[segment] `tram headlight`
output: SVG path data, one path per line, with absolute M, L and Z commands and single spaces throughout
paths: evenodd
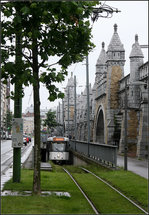
M 57 158 L 60 158 L 60 153 L 58 153 L 57 156 Z

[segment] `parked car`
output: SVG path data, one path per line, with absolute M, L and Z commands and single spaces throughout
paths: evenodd
M 29 144 L 29 137 L 25 135 L 23 135 L 23 143 L 26 147 L 27 145 L 28 142 Z

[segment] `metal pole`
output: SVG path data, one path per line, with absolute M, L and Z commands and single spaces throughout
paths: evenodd
M 58 124 L 58 107 L 57 105 L 56 117 L 57 122 Z
M 68 124 L 67 122 L 68 128 L 68 139 L 69 137 L 69 85 L 68 88 Z
M 149 70 L 148 73 L 148 81 L 147 85 L 148 93 L 148 125 L 147 136 L 148 141 L 149 139 Z M 148 143 L 148 167 L 149 165 L 149 142 Z M 149 195 L 149 179 L 148 181 L 148 197 Z M 148 199 L 148 214 L 149 212 L 149 197 Z
M 59 120 L 58 118 L 59 124 L 59 135 L 61 135 L 61 126 L 60 113 L 60 101 L 59 103 L 58 112 L 58 116 Z
M 125 135 L 124 142 L 125 140 L 124 145 L 124 170 L 128 171 L 127 170 L 127 105 L 128 107 L 127 100 L 127 80 L 125 77 L 125 127 L 124 125 L 125 129 Z
M 63 131 L 63 138 L 64 136 L 64 100 L 62 98 L 62 119 Z
M 60 123 L 60 101 L 59 104 L 59 116 L 58 114 L 59 118 L 59 125 Z
M 88 56 L 86 56 L 86 80 L 87 94 L 87 118 L 88 132 L 88 142 L 87 140 L 88 144 L 88 157 L 89 155 L 89 150 L 90 136 L 90 112 L 89 97 L 89 75 L 88 60 Z
M 0 155 L 1 153 L 1 133 L 2 135 L 1 130 L 1 92 L 2 88 L 1 81 L 1 32 L 0 34 Z M 1 23 L 1 0 L 0 3 L 0 33 L 1 31 L 1 26 L 2 28 Z
M 77 132 L 76 119 L 77 110 L 76 109 L 76 76 L 74 76 L 74 117 L 75 131 L 75 149 L 76 151 L 76 146 Z

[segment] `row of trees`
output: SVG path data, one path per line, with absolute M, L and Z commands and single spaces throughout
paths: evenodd
M 34 163 L 33 194 L 40 194 L 41 190 L 40 185 L 40 97 L 39 92 L 40 86 L 40 82 L 44 83 L 49 92 L 49 100 L 53 101 L 58 98 L 63 98 L 64 96 L 56 86 L 55 82 L 62 82 L 67 74 L 67 67 L 73 63 L 83 61 L 84 57 L 95 47 L 91 41 L 91 28 L 88 19 L 92 13 L 93 7 L 100 3 L 97 1 L 77 1 L 39 2 L 7 2 L 2 4 L 2 77 L 5 83 L 9 77 L 12 84 L 15 84 L 15 92 L 11 92 L 11 96 L 15 101 L 17 107 L 19 100 L 24 94 L 23 87 L 30 84 L 33 86 L 34 108 L 34 127 L 35 131 L 34 154 Z M 57 57 L 55 62 L 51 64 L 51 60 L 55 56 Z M 58 72 L 54 66 L 58 64 L 60 68 Z M 16 113 L 20 111 L 20 109 L 16 109 Z M 14 115 L 18 116 L 17 113 Z
M 46 126 L 47 128 L 47 133 L 52 135 L 52 132 L 57 125 L 58 127 L 58 124 L 56 118 L 56 111 L 52 111 L 51 108 L 46 114 L 46 118 L 47 119 L 43 120 L 43 126 Z

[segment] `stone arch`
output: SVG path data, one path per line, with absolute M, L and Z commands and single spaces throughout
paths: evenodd
M 97 118 L 96 123 L 96 142 L 101 143 L 101 144 L 105 143 L 104 138 L 105 129 L 104 126 L 105 128 L 104 123 L 105 125 L 104 120 L 104 112 L 102 107 L 100 106 L 97 113 L 97 116 L 96 120 Z

